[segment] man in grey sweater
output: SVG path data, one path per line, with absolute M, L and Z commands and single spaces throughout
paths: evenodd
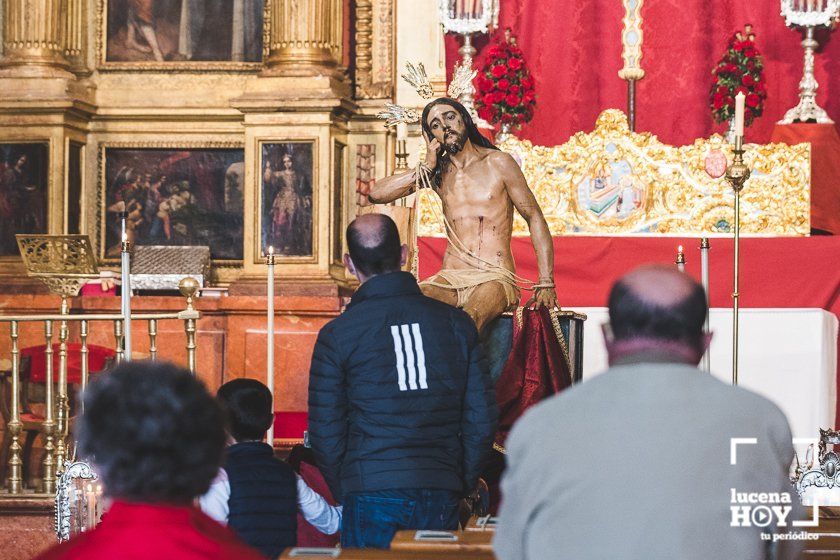
M 701 332 L 707 311 L 703 287 L 671 267 L 645 266 L 630 272 L 613 286 L 609 301 L 610 323 L 603 327 L 611 366 L 605 373 L 532 407 L 517 423 L 507 441 L 507 467 L 502 482 L 502 507 L 493 546 L 499 560 L 560 558 L 589 559 L 747 559 L 796 557 L 801 529 L 791 523 L 803 515 L 787 473 L 794 455 L 788 421 L 776 405 L 752 392 L 725 384 L 696 368 L 711 338 Z M 732 443 L 734 438 L 749 438 L 743 443 Z

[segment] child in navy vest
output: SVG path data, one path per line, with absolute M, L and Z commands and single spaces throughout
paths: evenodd
M 341 509 L 330 505 L 319 495 L 310 489 L 289 465 L 275 458 L 273 448 L 263 441 L 266 432 L 273 421 L 272 398 L 268 388 L 260 382 L 250 379 L 236 379 L 223 385 L 217 393 L 217 398 L 227 414 L 229 432 L 233 442 L 227 449 L 226 459 L 222 469 L 208 492 L 199 500 L 202 510 L 221 523 L 226 523 L 243 540 L 270 558 L 277 558 L 285 548 L 296 546 L 297 514 L 299 506 L 304 518 L 325 534 L 334 534 L 340 526 Z

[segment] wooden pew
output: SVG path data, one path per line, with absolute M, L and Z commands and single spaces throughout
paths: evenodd
M 805 529 L 809 534 L 818 536 L 817 540 L 811 540 L 805 541 L 805 547 L 803 558 L 840 558 L 840 508 L 828 506 L 819 507 L 819 525 L 816 527 L 809 527 Z
M 391 550 L 400 551 L 431 551 L 438 553 L 454 551 L 485 554 L 485 558 L 492 558 L 492 539 L 495 531 L 420 531 L 406 530 L 397 532 L 391 543 Z
M 487 531 L 491 532 L 495 530 L 497 524 L 498 518 L 487 515 L 482 517 L 473 516 L 469 519 L 464 527 L 464 531 Z
M 405 550 L 351 549 L 313 549 L 293 548 L 286 551 L 279 558 L 284 559 L 311 560 L 328 560 L 335 558 L 342 560 L 448 560 L 490 560 L 494 558 L 492 553 L 463 551 L 456 548 L 452 548 L 445 550 L 427 550 L 423 551 Z

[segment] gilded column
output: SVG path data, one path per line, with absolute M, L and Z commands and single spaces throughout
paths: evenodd
M 71 64 L 74 70 L 84 70 L 85 64 L 84 58 L 86 41 L 85 32 L 85 8 L 86 0 L 65 0 L 67 5 L 67 12 L 63 19 L 64 31 L 64 56 Z
M 333 69 L 340 65 L 342 57 L 343 18 L 341 0 L 273 0 L 270 5 L 270 17 L 269 50 L 266 64 L 270 71 L 291 74 L 316 74 Z
M 4 2 L 3 37 L 4 56 L 0 62 L 0 66 L 36 66 L 66 71 L 70 66 L 65 55 L 66 49 L 65 34 L 67 30 L 67 9 L 69 0 L 17 0 Z
M 356 5 L 356 29 L 355 40 L 356 46 L 356 65 L 355 69 L 356 81 L 356 93 L 359 98 L 365 97 L 364 87 L 371 83 L 372 61 L 372 25 L 373 9 L 372 0 L 357 0 Z

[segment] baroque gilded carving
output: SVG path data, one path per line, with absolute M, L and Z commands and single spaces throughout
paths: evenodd
M 394 0 L 357 0 L 356 7 L 356 96 L 361 99 L 376 99 L 389 98 L 393 95 L 394 41 Z
M 567 143 L 557 146 L 537 146 L 512 137 L 498 146 L 516 157 L 544 213 L 553 235 L 594 234 L 659 234 L 704 235 L 729 234 L 734 221 L 733 194 L 724 178 L 712 179 L 704 172 L 704 159 L 711 150 L 721 150 L 731 158 L 731 148 L 719 134 L 679 147 L 662 144 L 653 134 L 630 132 L 624 112 L 611 109 L 600 114 L 594 132 L 578 132 Z M 810 145 L 750 144 L 746 146 L 745 162 L 753 172 L 742 193 L 742 232 L 746 234 L 808 235 L 810 226 Z M 436 196 L 421 196 L 419 236 L 444 236 L 432 205 L 440 205 Z M 527 226 L 517 213 L 514 224 L 514 235 L 529 235 Z

